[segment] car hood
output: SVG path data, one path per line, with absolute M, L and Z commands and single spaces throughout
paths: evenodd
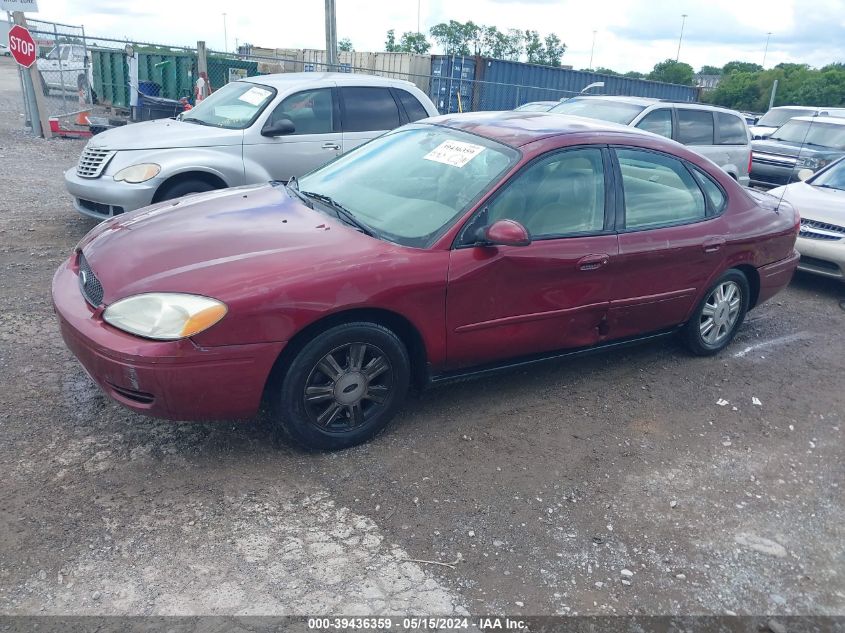
M 775 127 L 763 126 L 758 125 L 754 125 L 749 128 L 753 137 L 758 137 L 766 138 L 779 128 Z
M 844 152 L 830 148 L 821 148 L 795 142 L 782 141 L 771 139 L 759 140 L 752 141 L 752 151 L 787 156 L 796 157 L 800 154 L 803 157 L 835 157 L 840 155 Z
M 79 247 L 104 289 L 104 303 L 108 304 L 125 297 L 145 292 L 185 292 L 210 296 L 226 301 L 258 292 L 270 293 L 284 283 L 306 278 L 313 281 L 317 270 L 322 277 L 340 268 L 347 271 L 368 265 L 402 247 L 367 236 L 289 196 L 281 185 L 254 185 L 201 194 L 157 204 L 102 223 L 84 238 Z
M 232 130 L 183 122 L 173 119 L 158 119 L 158 120 L 135 123 L 110 129 L 91 138 L 87 147 L 114 150 L 132 150 L 181 148 L 238 145 L 242 144 L 243 130 Z
M 772 190 L 770 193 L 775 196 L 781 196 L 790 203 L 800 214 L 802 218 L 839 226 L 845 226 L 845 191 L 834 189 L 813 186 L 804 182 L 800 182 Z

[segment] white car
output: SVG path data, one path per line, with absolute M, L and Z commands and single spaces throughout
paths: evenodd
M 796 247 L 801 256 L 799 269 L 809 272 L 845 281 L 845 158 L 841 158 L 804 181 L 773 189 L 768 193 L 789 202 L 800 214 L 801 225 Z
M 798 106 L 779 106 L 769 110 L 750 128 L 753 140 L 759 140 L 766 139 L 787 122 L 795 117 L 816 116 L 822 116 L 845 117 L 845 108 L 825 108 Z
M 11 55 L 10 50 L 7 45 L 0 43 L 0 55 L 5 56 L 9 56 Z
M 45 95 L 49 95 L 51 90 L 76 93 L 82 90 L 89 90 L 92 84 L 91 65 L 90 60 L 84 46 L 80 44 L 61 44 L 52 49 L 45 58 L 39 58 L 36 63 L 41 77 L 41 88 Z
M 142 122 L 115 128 L 96 135 L 88 142 L 77 165 L 65 172 L 65 183 L 78 212 L 102 220 L 153 203 L 193 193 L 269 181 L 286 181 L 303 175 L 393 128 L 438 114 L 433 102 L 411 82 L 361 74 L 304 72 L 257 76 L 226 84 L 193 109 L 174 118 Z

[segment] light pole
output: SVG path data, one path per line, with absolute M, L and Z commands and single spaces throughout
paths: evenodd
M 768 32 L 765 46 L 764 51 L 762 66 L 765 67 L 765 63 L 770 39 L 772 32 Z
M 420 32 L 420 6 L 421 0 L 418 0 L 417 5 L 418 3 L 417 12 L 417 33 L 419 36 Z
M 223 18 L 224 36 L 224 51 L 228 53 L 228 46 L 227 27 L 226 18 L 227 14 L 225 13 L 226 12 L 222 13 Z
M 593 29 L 593 36 L 592 43 L 590 61 L 589 68 L 592 72 L 593 68 L 593 60 L 595 45 L 596 35 L 597 31 Z
M 682 23 L 679 41 L 678 48 L 675 61 L 678 62 L 679 58 L 681 47 L 683 36 L 685 21 L 688 16 L 687 14 L 682 14 Z

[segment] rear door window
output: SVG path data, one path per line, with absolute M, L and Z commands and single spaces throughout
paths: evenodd
M 668 138 L 672 138 L 672 116 L 670 108 L 661 108 L 653 111 L 644 116 L 636 125 L 637 128 L 663 136 Z
M 400 116 L 398 107 L 389 89 L 380 87 L 342 87 L 340 91 L 343 116 L 343 131 L 348 132 L 377 131 L 390 130 L 400 126 Z
M 406 112 L 409 122 L 413 122 L 428 117 L 429 115 L 419 100 L 410 93 L 404 90 L 396 89 L 395 92 Z
M 746 145 L 748 141 L 747 127 L 743 120 L 736 116 L 728 113 L 718 112 L 716 116 L 718 127 L 719 144 L 730 145 Z
M 713 115 L 712 111 L 678 108 L 677 110 L 678 126 L 678 141 L 684 144 L 691 145 L 710 145 L 714 144 L 714 128 Z

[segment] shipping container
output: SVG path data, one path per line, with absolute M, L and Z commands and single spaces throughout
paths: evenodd
M 473 111 L 476 70 L 476 57 L 462 56 L 433 55 L 431 59 L 431 70 L 430 95 L 432 100 L 440 113 L 463 112 Z
M 374 53 L 353 51 L 349 52 L 338 52 L 338 68 L 334 71 L 351 73 L 355 70 L 362 70 L 369 71 L 373 69 L 374 63 Z M 302 53 L 303 71 L 308 72 L 325 72 L 329 71 L 327 64 L 327 56 L 325 50 L 313 49 L 303 49 Z
M 478 57 L 476 79 L 480 80 L 476 96 L 477 110 L 501 110 L 512 109 L 527 102 L 545 100 L 558 100 L 576 95 L 587 86 L 596 82 L 604 82 L 604 86 L 590 90 L 588 94 L 621 95 L 647 97 L 683 102 L 697 101 L 699 92 L 696 87 L 673 84 L 532 64 Z

